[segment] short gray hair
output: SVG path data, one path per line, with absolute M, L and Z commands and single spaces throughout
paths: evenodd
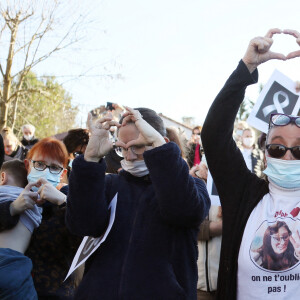
M 30 124 L 26 124 L 21 127 L 22 133 L 24 129 L 28 129 L 32 131 L 34 134 L 35 130 L 35 126 L 34 126 Z

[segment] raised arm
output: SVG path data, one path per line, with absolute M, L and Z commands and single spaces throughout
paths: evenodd
M 199 225 L 206 216 L 210 207 L 210 201 L 204 181 L 194 178 L 189 175 L 189 169 L 187 163 L 181 158 L 178 146 L 175 143 L 171 142 L 162 146 L 145 152 L 144 157 L 146 164 L 148 168 L 158 202 L 161 215 L 169 223 L 177 226 L 186 227 L 194 227 L 198 228 Z
M 144 152 L 144 160 L 147 166 L 154 189 L 161 215 L 166 221 L 175 226 L 190 227 L 197 227 L 207 214 L 210 206 L 210 202 L 204 182 L 199 179 L 195 179 L 189 175 L 189 169 L 187 163 L 181 157 L 179 148 L 174 142 L 167 143 L 163 136 L 148 123 L 143 119 L 139 111 L 126 107 L 127 111 L 124 115 L 122 126 L 126 126 L 127 122 L 134 122 L 139 132 L 138 137 L 130 141 L 126 144 L 119 144 L 125 148 L 132 146 L 137 145 L 151 146 L 153 149 Z
M 281 33 L 280 29 L 271 29 L 265 37 L 257 37 L 251 40 L 244 56 L 237 68 L 228 79 L 225 85 L 217 96 L 209 111 L 204 124 L 201 135 L 209 169 L 213 177 L 221 199 L 230 198 L 231 195 L 236 196 L 243 192 L 245 184 L 247 183 L 251 173 L 247 168 L 243 158 L 232 137 L 234 122 L 240 105 L 244 98 L 245 90 L 247 86 L 257 82 L 258 78 L 257 66 L 262 63 L 272 59 L 286 60 L 285 56 L 279 53 L 269 51 L 273 41 L 272 39 L 273 35 Z M 237 181 L 240 185 L 235 185 Z
M 99 120 L 93 125 L 90 115 L 88 121 L 91 134 L 84 156 L 80 156 L 74 160 L 69 180 L 69 193 L 67 199 L 66 224 L 72 233 L 81 236 L 92 236 L 96 237 L 101 235 L 105 230 L 108 224 L 108 220 L 109 216 L 108 207 L 110 199 L 106 198 L 106 191 L 109 187 L 105 174 L 106 165 L 103 158 L 112 148 L 112 143 L 109 139 L 109 135 L 108 131 L 111 126 L 121 126 L 110 118 L 103 118 Z

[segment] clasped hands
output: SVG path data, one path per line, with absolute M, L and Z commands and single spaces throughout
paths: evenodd
M 33 209 L 34 205 L 38 205 L 41 206 L 46 200 L 56 205 L 62 205 L 66 200 L 66 196 L 45 179 L 41 178 L 36 182 L 32 182 L 27 184 L 27 185 L 17 199 L 11 203 L 10 208 L 10 213 L 12 216 L 17 215 L 23 213 L 27 209 Z M 37 192 L 32 191 L 33 186 L 38 188 Z
M 126 111 L 123 115 L 123 119 L 122 124 L 120 124 L 109 117 L 105 117 L 101 118 L 94 123 L 93 123 L 91 115 L 89 113 L 87 122 L 91 135 L 84 156 L 84 160 L 92 162 L 97 162 L 107 154 L 113 147 L 113 142 L 109 138 L 109 131 L 112 126 L 115 126 L 119 129 L 129 123 L 134 123 L 138 130 L 139 134 L 137 138 L 127 142 L 126 145 L 124 142 L 120 141 L 115 142 L 114 146 L 121 147 L 127 149 L 132 146 L 148 146 L 157 147 L 163 145 L 165 141 L 158 131 L 157 131 L 149 124 L 145 121 L 139 111 L 125 106 Z
M 296 38 L 296 42 L 300 47 L 300 34 L 298 31 L 289 29 L 281 30 L 277 28 L 269 30 L 267 34 L 263 37 L 257 37 L 251 40 L 248 47 L 246 52 L 243 58 L 244 63 L 245 63 L 251 73 L 256 69 L 258 65 L 272 59 L 285 60 L 300 57 L 300 50 L 298 50 L 291 52 L 286 56 L 283 54 L 270 51 L 270 49 L 273 43 L 273 39 L 272 38 L 274 34 L 281 34 L 281 33 L 285 34 L 290 35 Z

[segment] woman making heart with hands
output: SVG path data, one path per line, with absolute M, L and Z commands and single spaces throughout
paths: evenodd
M 100 119 L 93 124 L 90 116 L 88 122 L 92 134 L 84 156 L 79 156 L 74 161 L 71 175 L 66 218 L 69 229 L 76 235 L 100 237 L 108 226 L 110 201 L 117 196 L 115 221 L 106 240 L 87 261 L 84 278 L 74 299 L 86 299 L 86 291 L 90 291 L 88 297 L 92 299 L 190 299 L 196 298 L 197 270 L 197 252 L 195 248 L 197 237 L 198 226 L 206 215 L 210 204 L 205 185 L 202 181 L 191 177 L 186 163 L 181 157 L 179 148 L 175 143 L 167 142 L 166 131 L 162 120 L 153 110 L 145 108 L 132 109 L 126 106 L 126 111 L 118 123 L 107 117 Z M 103 158 L 112 148 L 125 159 L 121 160 L 122 170 L 119 174 L 105 174 L 106 164 Z M 114 144 L 109 138 L 109 130 L 112 125 L 118 127 L 118 141 Z
M 244 98 L 246 87 L 258 81 L 258 66 L 272 59 L 285 60 L 300 57 L 300 50 L 292 51 L 286 56 L 280 53 L 272 52 L 273 37 L 278 34 L 290 35 L 296 39 L 296 43 L 300 46 L 300 33 L 291 29 L 282 30 L 275 28 L 269 30 L 265 36 L 257 37 L 251 40 L 244 56 L 214 101 L 207 115 L 202 131 L 202 140 L 209 168 L 219 193 L 223 215 L 223 227 L 221 257 L 218 276 L 218 286 L 216 299 L 237 299 L 241 300 L 266 299 L 299 299 L 299 283 L 292 279 L 300 271 L 299 242 L 300 223 L 299 219 L 300 193 L 300 117 L 277 112 L 277 108 L 266 115 L 269 119 L 269 125 L 266 139 L 265 160 L 266 168 L 264 172 L 268 180 L 259 178 L 248 170 L 242 155 L 232 138 L 233 125 L 239 108 Z M 279 83 L 279 88 L 274 90 L 274 94 L 284 88 Z M 272 92 L 273 84 L 267 93 Z

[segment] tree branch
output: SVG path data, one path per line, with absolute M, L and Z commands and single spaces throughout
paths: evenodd
M 75 40 L 71 41 L 63 46 L 60 45 L 68 38 L 68 37 L 71 33 L 73 29 L 77 24 L 80 19 L 79 17 L 72 25 L 67 32 L 52 50 L 35 60 L 36 55 L 40 45 L 42 39 L 47 32 L 51 29 L 51 25 L 53 21 L 52 16 L 44 31 L 39 38 L 39 40 L 38 44 L 35 49 L 32 60 L 30 64 L 26 65 L 28 60 L 30 46 L 27 50 L 26 57 L 24 65 L 23 70 L 21 70 L 17 73 L 12 76 L 14 78 L 18 76 L 23 73 L 28 73 L 34 66 L 43 61 L 49 57 L 55 52 L 62 50 L 79 41 Z M 33 41 L 30 41 L 29 44 L 31 47 L 31 45 Z
M 9 98 L 7 102 L 10 102 L 14 100 L 14 98 L 15 98 L 21 95 L 22 94 L 38 93 L 43 95 L 45 96 L 49 96 L 50 93 L 47 91 L 39 89 L 31 88 L 27 88 L 25 89 L 21 89 L 13 93 Z
M 0 64 L 0 71 L 3 77 L 5 77 L 5 76 L 1 63 Z
M 41 21 L 35 32 L 32 36 L 29 42 L 26 43 L 15 51 L 15 55 L 16 54 L 28 46 L 26 53 L 27 52 L 26 58 L 28 55 L 28 54 L 31 44 L 36 40 L 40 38 L 44 35 L 46 31 L 45 32 L 46 28 L 43 32 L 40 33 L 38 32 L 40 29 L 45 20 L 44 16 L 41 20 Z

